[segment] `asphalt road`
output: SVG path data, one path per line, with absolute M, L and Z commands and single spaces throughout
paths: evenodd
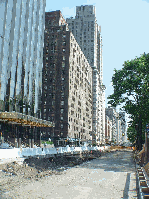
M 132 151 L 118 151 L 114 152 L 108 153 L 98 158 L 75 167 L 64 170 L 58 175 L 54 175 L 46 177 L 38 181 L 33 181 L 30 183 L 25 185 L 21 185 L 10 191 L 8 195 L 4 195 L 8 198 L 21 198 L 25 199 L 29 198 L 34 199 L 34 198 L 51 199 L 118 199 L 125 198 L 123 199 L 132 198 L 132 199 L 136 198 L 135 182 L 135 165 L 133 161 L 133 155 Z

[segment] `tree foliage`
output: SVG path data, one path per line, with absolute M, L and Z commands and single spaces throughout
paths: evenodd
M 115 107 L 120 104 L 125 111 L 131 116 L 133 129 L 135 129 L 136 133 L 136 141 L 138 149 L 141 149 L 144 137 L 144 132 L 145 126 L 149 121 L 149 54 L 144 54 L 130 61 L 125 61 L 121 70 L 114 70 L 114 74 L 112 78 L 112 81 L 114 90 L 113 94 L 107 98 L 111 100 L 108 103 Z
M 136 131 L 134 127 L 130 126 L 127 131 L 127 135 L 129 140 L 130 140 L 130 142 L 134 144 L 135 140 L 136 142 L 136 138 L 137 136 Z

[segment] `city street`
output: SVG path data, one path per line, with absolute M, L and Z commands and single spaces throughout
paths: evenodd
M 135 184 L 136 186 L 135 175 L 135 165 L 133 161 L 133 155 L 132 151 L 114 151 L 116 152 L 107 153 L 100 157 L 91 161 L 89 161 L 75 167 L 66 169 L 67 168 L 62 168 L 58 175 L 54 175 L 48 176 L 38 180 L 39 181 L 33 180 L 28 183 L 20 183 L 20 185 L 15 187 L 2 196 L 5 198 L 32 198 L 65 199 L 98 199 L 96 198 L 106 199 L 137 198 L 136 195 Z

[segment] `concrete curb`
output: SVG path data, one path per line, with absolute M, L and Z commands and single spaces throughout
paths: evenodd
M 136 173 L 131 173 L 130 176 L 130 182 L 128 194 L 128 198 L 131 199 L 135 199 L 136 198 L 137 199 L 138 198 L 137 195 L 136 178 Z

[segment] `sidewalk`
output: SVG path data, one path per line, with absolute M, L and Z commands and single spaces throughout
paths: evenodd
M 130 182 L 129 189 L 128 193 L 129 199 L 134 199 L 137 198 L 135 199 L 139 198 L 137 196 L 136 180 L 136 173 L 131 173 L 130 176 Z

